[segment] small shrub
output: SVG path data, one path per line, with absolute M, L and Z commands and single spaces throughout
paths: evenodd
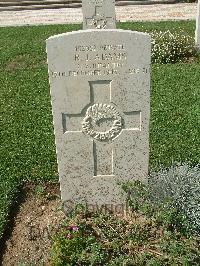
M 164 32 L 160 31 L 155 31 L 148 33 L 151 35 L 152 41 L 152 62 L 155 63 L 171 63 L 182 62 L 186 61 L 192 57 L 196 57 L 197 51 L 195 47 L 194 38 L 189 35 L 188 35 L 181 31 L 177 32 L 170 32 L 169 30 Z
M 44 186 L 39 184 L 39 186 L 38 184 L 35 188 L 35 192 L 38 197 L 43 197 L 45 194 L 45 190 Z
M 191 235 L 191 227 L 188 228 L 188 221 L 183 213 L 178 210 L 172 203 L 172 199 L 168 196 L 159 201 L 155 199 L 154 191 L 150 187 L 150 185 L 146 186 L 137 181 L 132 184 L 129 184 L 129 204 L 132 210 L 154 220 L 156 224 L 163 227 L 163 230 L 166 230 L 170 232 L 178 232 L 184 235 Z M 161 189 L 156 187 L 156 183 L 155 186 L 159 191 Z
M 55 265 L 95 265 L 98 263 L 104 263 L 107 258 L 107 254 L 106 249 L 102 246 L 101 242 L 98 242 L 95 236 L 94 230 L 90 224 L 86 224 L 83 220 L 81 223 L 79 221 L 78 225 L 68 225 L 68 223 L 63 224 L 57 234 L 55 234 L 52 240 L 53 241 L 52 252 L 52 264 Z
M 176 209 L 178 213 L 182 213 L 188 222 L 188 226 L 194 230 L 200 232 L 200 168 L 198 165 L 194 167 L 190 166 L 187 164 L 181 165 L 177 164 L 173 164 L 170 168 L 166 169 L 162 169 L 157 172 L 151 173 L 149 180 L 149 187 L 151 191 L 151 198 L 154 203 L 163 203 L 170 200 L 170 206 Z

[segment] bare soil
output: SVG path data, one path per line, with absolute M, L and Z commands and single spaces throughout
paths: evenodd
M 52 230 L 59 225 L 60 221 L 65 218 L 65 214 L 63 213 L 60 198 L 59 184 L 49 184 L 42 185 L 42 192 L 37 190 L 36 184 L 30 183 L 25 185 L 23 200 L 15 217 L 14 218 L 14 222 L 10 237 L 5 244 L 5 251 L 2 260 L 2 266 L 12 266 L 50 265 L 51 241 Z

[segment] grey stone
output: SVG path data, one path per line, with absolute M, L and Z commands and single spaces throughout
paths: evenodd
M 117 183 L 136 179 L 145 180 L 148 173 L 149 147 L 150 86 L 150 52 L 151 48 L 149 35 L 135 31 L 111 30 L 87 30 L 62 34 L 51 37 L 47 40 L 47 48 L 51 96 L 58 165 L 61 188 L 61 197 L 64 202 L 85 202 L 98 205 L 109 204 L 115 205 L 124 202 L 124 198 L 120 196 L 120 188 Z
M 83 29 L 114 29 L 116 28 L 115 7 L 115 0 L 82 0 L 83 20 Z
M 195 43 L 198 49 L 200 49 L 200 0 L 198 0 L 197 9 L 196 24 L 195 39 Z

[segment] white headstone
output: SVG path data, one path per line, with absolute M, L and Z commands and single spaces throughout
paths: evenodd
M 115 0 L 82 0 L 83 18 L 83 29 L 114 29 L 116 28 L 115 15 Z
M 196 25 L 195 38 L 195 43 L 198 49 L 200 49 L 200 0 L 198 0 L 197 9 Z
M 149 35 L 142 33 L 120 30 L 87 30 L 62 34 L 47 39 L 47 50 L 55 135 L 62 201 L 85 202 L 92 204 L 115 204 L 122 203 L 118 182 L 137 179 L 142 180 L 146 179 L 148 172 L 149 150 L 149 127 L 150 105 L 150 52 L 151 48 Z

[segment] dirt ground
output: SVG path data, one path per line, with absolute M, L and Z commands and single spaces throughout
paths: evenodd
M 12 266 L 50 265 L 49 259 L 50 255 L 51 239 L 52 230 L 58 226 L 60 221 L 65 217 L 65 215 L 62 210 L 62 205 L 60 199 L 59 184 L 47 184 L 38 186 L 29 183 L 24 186 L 23 193 L 23 198 L 14 220 L 13 226 L 10 230 L 10 235 L 5 244 L 5 251 L 2 260 L 2 266 Z

